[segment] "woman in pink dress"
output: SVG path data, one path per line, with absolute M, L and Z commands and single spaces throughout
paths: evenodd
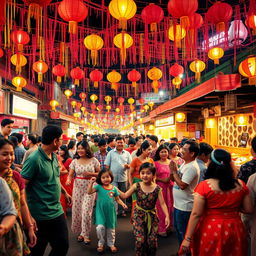
M 249 195 L 249 190 L 243 181 L 236 179 L 236 175 L 234 166 L 232 162 L 230 153 L 222 149 L 217 149 L 211 152 L 211 161 L 205 175 L 206 180 L 199 183 L 195 190 L 195 196 L 193 208 L 188 225 L 185 237 L 181 245 L 180 253 L 188 253 L 191 246 L 192 255 L 199 256 L 206 256 L 210 255 L 219 256 L 242 256 L 247 255 L 247 234 L 244 226 L 241 220 L 240 212 L 249 213 L 253 211 L 251 199 Z
M 177 164 L 178 168 L 184 163 L 184 161 L 179 155 L 179 149 L 180 151 L 178 144 L 176 143 L 170 143 L 168 147 L 169 147 L 170 151 L 169 158 L 170 156 L 170 160 L 172 160 Z
M 170 216 L 170 220 L 172 220 L 173 204 L 173 198 L 172 191 L 173 183 L 170 178 L 170 167 L 169 169 L 170 160 L 168 159 L 169 155 L 169 150 L 168 146 L 164 145 L 160 145 L 156 152 L 154 160 L 155 160 L 156 174 L 156 183 L 162 188 L 162 192 L 164 199 L 165 202 L 167 206 L 169 215 Z M 164 214 L 161 208 L 159 201 L 158 201 L 156 205 L 158 217 L 159 218 L 158 233 L 161 236 L 166 237 L 167 235 L 168 230 L 166 230 L 165 219 Z

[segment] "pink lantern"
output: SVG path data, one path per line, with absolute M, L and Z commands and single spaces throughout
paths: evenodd
M 248 32 L 246 27 L 243 23 L 242 20 L 236 20 L 232 21 L 228 31 L 228 38 L 231 45 L 241 45 L 246 39 L 248 35 Z

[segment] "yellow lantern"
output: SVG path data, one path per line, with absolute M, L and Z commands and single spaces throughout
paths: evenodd
M 72 95 L 73 94 L 71 90 L 67 89 L 64 91 L 64 94 L 67 98 L 68 100 Z
M 149 130 L 152 131 L 155 129 L 154 125 L 149 125 Z
M 81 110 L 84 115 L 86 110 L 86 109 L 87 108 L 83 106 L 79 109 Z
M 129 98 L 128 101 L 128 102 L 130 105 L 134 104 L 135 100 L 133 98 Z
M 158 80 L 162 78 L 162 71 L 158 68 L 154 67 L 148 71 L 147 75 L 149 78 L 149 79 L 153 80 L 152 84 L 153 90 L 154 88 L 154 93 L 158 93 L 158 90 L 159 84 Z
M 112 0 L 109 5 L 109 11 L 111 15 L 115 18 L 119 20 L 119 28 L 123 30 L 126 30 L 127 26 L 127 20 L 132 18 L 136 13 L 137 9 L 137 7 L 134 1 L 132 0 Z
M 16 91 L 22 91 L 22 88 L 26 86 L 27 84 L 27 83 L 26 79 L 21 76 L 17 76 L 12 79 L 12 84 L 16 87 Z
M 182 40 L 186 35 L 186 30 L 178 24 L 179 25 L 171 25 L 169 28 L 168 32 L 168 36 L 170 40 L 178 42 Z
M 80 118 L 80 113 L 79 112 L 74 112 L 76 113 L 73 113 L 74 118 L 75 116 L 75 120 L 78 120 L 79 116 Z
M 249 85 L 256 85 L 256 57 L 254 56 L 249 56 L 249 57 L 240 63 L 239 68 L 239 72 L 241 75 L 246 77 L 249 78 Z
M 216 127 L 216 120 L 212 118 L 208 119 L 206 121 L 206 128 L 207 128 L 211 129 Z
M 105 98 L 104 98 L 107 104 L 109 104 L 112 99 L 110 96 L 105 96 Z
M 245 115 L 240 115 L 236 116 L 236 125 L 239 126 L 247 126 L 249 121 L 249 117 Z
M 114 40 L 113 40 L 116 47 L 120 48 L 120 52 L 121 64 L 124 65 L 125 65 L 126 57 L 126 49 L 132 46 L 133 44 L 133 38 L 128 34 L 124 32 L 117 34 L 114 38 Z
M 111 111 L 111 106 L 109 105 L 107 105 L 106 108 L 106 109 L 109 114 L 110 109 Z
M 118 114 L 120 112 L 120 108 L 116 108 L 115 110 Z
M 200 60 L 196 60 L 192 62 L 189 67 L 190 67 L 191 71 L 195 73 L 195 78 L 196 82 L 198 82 L 199 84 L 201 76 L 201 72 L 205 69 L 206 66 L 204 62 Z
M 91 54 L 92 64 L 95 66 L 97 63 L 97 59 L 98 53 L 97 51 L 101 49 L 103 47 L 104 43 L 103 39 L 99 36 L 95 34 L 94 34 L 87 36 L 84 40 L 84 44 L 87 49 L 91 50 Z
M 155 102 L 152 101 L 148 102 L 148 105 L 151 109 L 152 111 L 154 104 L 154 103 Z
M 215 47 L 211 49 L 208 52 L 208 57 L 215 62 L 213 63 L 215 64 L 219 64 L 219 59 L 223 57 L 224 53 L 224 50 L 222 48 L 218 47 Z
M 149 110 L 149 106 L 147 105 L 145 105 L 144 108 L 146 112 Z
M 16 73 L 19 74 L 21 73 L 21 67 L 25 66 L 27 63 L 27 58 L 23 55 L 19 53 L 17 54 L 12 55 L 10 61 L 11 59 L 11 63 L 15 66 L 16 66 Z
M 180 86 L 182 82 L 182 79 L 178 76 L 172 79 L 172 84 L 178 89 L 180 89 Z
M 118 88 L 118 83 L 121 79 L 122 77 L 120 73 L 114 70 L 110 72 L 107 75 L 107 79 L 110 83 L 111 81 L 111 88 L 117 92 Z
M 56 100 L 51 100 L 49 103 L 50 107 L 51 105 L 52 111 L 55 111 L 57 106 L 59 106 L 59 102 Z
M 81 124 L 85 124 L 85 122 L 82 118 L 81 123 Z
M 176 113 L 175 118 L 177 123 L 178 122 L 182 122 L 186 119 L 186 115 L 184 113 L 180 112 L 181 113 Z
M 77 104 L 78 103 L 74 100 L 72 101 L 70 102 L 72 103 L 70 103 L 73 108 L 75 108 Z
M 90 98 L 94 105 L 95 102 L 98 98 L 99 97 L 95 94 L 92 94 L 90 97 Z

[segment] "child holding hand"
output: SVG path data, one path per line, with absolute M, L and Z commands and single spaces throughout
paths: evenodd
M 101 253 L 104 251 L 105 237 L 105 230 L 107 233 L 107 245 L 110 249 L 112 253 L 118 252 L 115 246 L 115 229 L 117 221 L 116 211 L 114 201 L 121 205 L 125 210 L 127 207 L 119 197 L 119 193 L 116 187 L 111 184 L 113 181 L 113 175 L 111 171 L 107 170 L 101 170 L 98 175 L 97 178 L 93 177 L 90 181 L 88 188 L 88 194 L 92 194 L 97 192 L 96 208 L 95 213 L 95 224 L 97 225 L 96 230 L 98 240 L 99 238 L 97 251 Z M 93 184 L 96 180 L 97 185 L 93 186 Z

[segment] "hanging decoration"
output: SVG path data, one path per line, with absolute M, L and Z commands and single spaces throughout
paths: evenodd
M 70 75 L 74 80 L 74 84 L 79 86 L 79 81 L 84 78 L 85 75 L 83 70 L 81 68 L 77 67 L 75 68 L 73 68 L 70 73 Z
M 109 113 L 111 109 L 111 106 L 109 105 L 106 106 L 107 113 Z
M 29 34 L 25 31 L 21 30 L 16 30 L 11 33 L 11 38 L 14 43 L 16 46 L 18 51 L 23 51 L 24 45 L 28 44 L 30 40 Z
M 68 100 L 73 94 L 72 91 L 68 89 L 67 88 L 64 92 L 64 94 Z
M 3 57 L 4 53 L 3 49 L 1 47 L 0 49 L 0 58 Z
M 175 117 L 176 122 L 184 122 L 186 118 L 186 115 L 182 112 L 178 113 L 177 114 L 176 112 Z
M 230 26 L 228 32 L 228 38 L 231 45 L 235 45 L 238 46 L 240 45 L 247 39 L 248 33 L 246 26 L 244 25 L 242 20 L 233 20 L 232 22 L 231 20 Z
M 122 78 L 121 74 L 118 72 L 114 70 L 110 72 L 107 75 L 107 79 L 111 84 L 111 89 L 115 90 L 117 93 L 118 87 L 118 83 Z
M 119 48 L 120 48 L 120 53 L 121 65 L 125 65 L 126 59 L 126 49 L 132 46 L 133 44 L 133 38 L 128 34 L 124 32 L 117 34 L 114 38 L 114 45 Z
M 90 79 L 94 82 L 93 83 L 94 88 L 98 88 L 99 82 L 100 81 L 103 79 L 103 73 L 97 69 L 92 71 L 91 71 L 89 75 Z
M 40 61 L 35 62 L 32 67 L 35 72 L 38 73 L 38 83 L 42 83 L 43 79 L 43 74 L 47 72 L 48 70 L 48 65 L 42 60 L 38 60 Z
M 111 97 L 107 95 L 108 96 L 105 96 L 104 100 L 106 101 L 107 105 L 109 104 L 112 99 Z
M 177 77 L 181 76 L 184 72 L 184 70 L 183 66 L 182 66 L 177 63 L 175 63 L 175 64 L 171 66 L 169 72 L 171 76 Z
M 182 79 L 178 76 L 172 79 L 172 83 L 175 87 L 176 89 L 180 89 L 180 85 L 182 84 Z
M 153 80 L 152 85 L 152 87 L 154 91 L 154 93 L 158 93 L 159 83 L 159 81 L 158 80 L 162 78 L 162 71 L 158 68 L 154 67 L 148 71 L 147 75 L 149 79 Z
M 141 105 L 144 105 L 145 101 L 145 99 L 143 98 L 141 98 L 138 100 Z
M 63 65 L 59 64 L 55 65 L 52 69 L 52 73 L 56 76 L 57 76 L 57 82 L 59 83 L 61 82 L 61 78 L 65 76 L 66 74 L 66 69 Z
M 152 102 L 151 100 L 149 103 L 148 101 L 148 105 L 152 111 L 154 104 L 153 100 Z
M 182 27 L 180 26 L 182 25 L 171 25 L 168 31 L 168 36 L 170 40 L 178 42 L 182 40 L 186 35 L 186 30 Z
M 66 21 L 69 22 L 69 33 L 74 34 L 78 33 L 77 32 L 77 23 L 80 22 L 84 21 L 88 14 L 88 10 L 83 1 L 79 0 L 71 0 L 73 1 L 68 0 L 64 0 L 59 4 L 58 11 L 58 12 L 61 18 Z
M 80 119 L 81 113 L 80 112 L 76 112 L 74 113 L 73 114 L 73 115 L 76 121 L 78 121 L 79 117 Z
M 131 113 L 134 109 L 134 106 L 133 105 L 135 101 L 134 98 L 129 98 L 128 100 L 128 104 L 129 102 Z
M 85 115 L 86 108 L 87 107 L 83 106 L 79 109 L 82 111 L 83 115 Z
M 222 48 L 218 47 L 215 47 L 211 49 L 208 52 L 208 57 L 215 62 L 213 63 L 215 64 L 219 64 L 219 59 L 223 57 L 224 53 L 224 50 Z
M 87 96 L 86 93 L 82 92 L 79 94 L 79 98 L 80 98 L 83 103 L 84 101 L 85 100 Z
M 93 103 L 94 104 L 96 103 L 94 102 L 98 100 L 98 96 L 96 94 L 92 94 L 90 97 L 90 99 Z
M 70 103 L 74 111 L 75 107 L 76 109 L 77 102 L 74 100 L 73 99 Z
M 56 100 L 51 100 L 49 103 L 50 107 L 51 105 L 52 111 L 56 111 L 56 107 L 60 106 L 59 105 L 59 102 Z
M 241 62 L 239 66 L 239 73 L 243 76 L 248 78 L 249 80 L 249 85 L 256 85 L 256 57 L 254 56 L 249 56 L 249 57 Z
M 252 28 L 252 33 L 255 37 L 256 33 L 256 10 L 254 15 L 253 13 L 248 15 L 246 20 L 246 24 L 251 30 Z
M 128 80 L 132 82 L 132 85 L 135 89 L 135 97 L 137 94 L 137 90 L 136 85 L 137 87 L 137 80 L 138 82 L 141 78 L 141 74 L 137 71 L 134 68 L 133 70 L 129 72 L 127 76 Z
M 98 53 L 99 50 L 103 47 L 104 43 L 103 39 L 99 36 L 95 34 L 92 34 L 85 37 L 84 42 L 85 47 L 91 51 L 91 56 L 92 64 L 93 66 L 97 65 Z
M 17 54 L 12 55 L 10 61 L 11 59 L 11 63 L 15 66 L 16 66 L 16 73 L 19 74 L 21 73 L 21 68 L 27 64 L 27 58 L 23 55 L 19 53 Z
M 131 19 L 136 14 L 137 8 L 136 3 L 132 0 L 111 0 L 111 1 L 108 8 L 110 13 L 114 18 L 119 20 L 119 28 L 123 30 L 126 30 L 127 28 L 127 20 Z
M 22 91 L 22 88 L 26 86 L 27 84 L 27 83 L 26 79 L 21 76 L 17 76 L 12 79 L 12 84 L 16 87 L 16 91 Z
M 190 70 L 195 73 L 195 79 L 197 83 L 199 83 L 201 79 L 201 73 L 205 68 L 206 66 L 204 62 L 200 60 L 196 60 L 192 62 L 189 67 L 190 67 Z

